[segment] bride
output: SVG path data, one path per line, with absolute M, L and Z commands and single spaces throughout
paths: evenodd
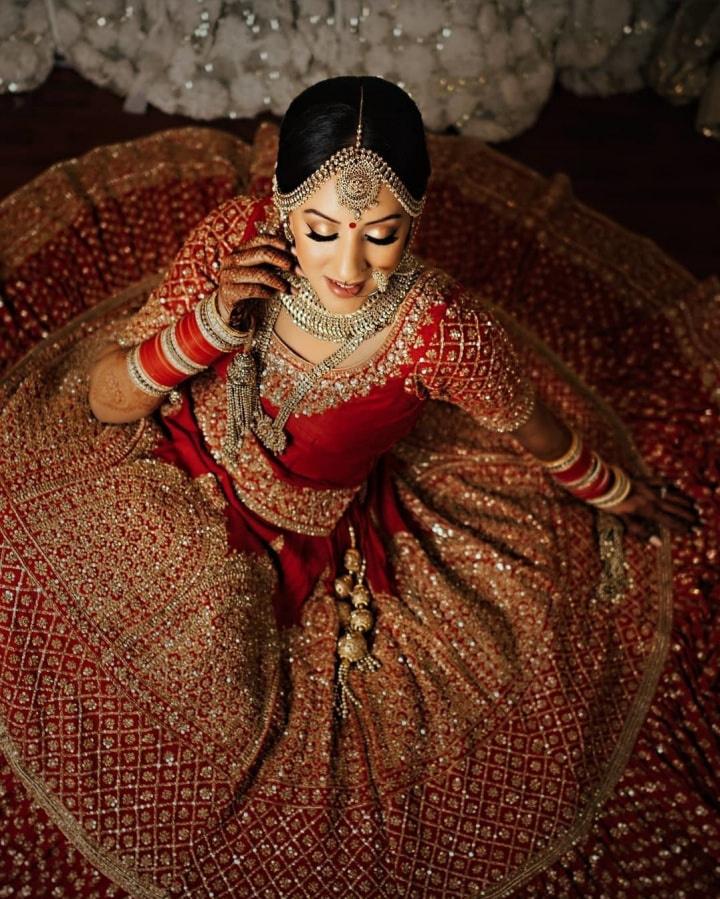
M 420 113 L 402 89 L 375 77 L 342 77 L 320 82 L 296 97 L 283 119 L 272 192 L 225 200 L 191 233 L 163 280 L 136 315 L 112 319 L 69 347 L 13 373 L 2 406 L 3 556 L 2 746 L 15 777 L 92 867 L 133 896 L 501 896 L 531 885 L 578 841 L 621 776 L 654 690 L 665 653 L 664 622 L 668 599 L 668 531 L 683 533 L 699 522 L 693 503 L 671 483 L 650 478 L 616 416 L 530 333 L 482 296 L 411 253 L 428 195 L 430 165 Z M 474 226 L 447 204 L 432 211 L 440 239 L 461 248 Z M 583 895 L 612 894 L 628 875 L 618 868 L 614 882 L 598 875 Z

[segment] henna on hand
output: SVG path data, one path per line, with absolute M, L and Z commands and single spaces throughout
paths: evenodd
M 285 242 L 280 238 L 262 235 L 252 239 L 224 260 L 218 276 L 218 308 L 223 319 L 227 323 L 238 317 L 238 313 L 233 314 L 238 304 L 250 299 L 268 299 L 277 292 L 286 292 L 288 288 L 284 280 L 273 268 L 289 272 L 293 264 Z
M 90 376 L 88 399 L 92 411 L 99 420 L 114 423 L 135 420 L 146 416 L 160 404 L 161 399 L 148 396 L 133 385 L 127 375 L 126 371 L 125 352 L 116 346 L 113 352 L 101 354 Z
M 680 534 L 686 533 L 701 524 L 699 513 L 692 499 L 671 483 L 655 479 L 649 480 L 633 479 L 633 487 L 627 498 L 621 503 L 606 510 L 620 517 L 629 533 L 655 544 L 659 543 L 659 527 L 667 528 L 671 533 Z

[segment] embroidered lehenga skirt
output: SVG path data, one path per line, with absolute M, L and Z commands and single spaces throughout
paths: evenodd
M 216 261 L 200 221 L 210 213 L 216 246 L 233 249 L 265 218 L 276 131 L 264 125 L 252 148 L 216 131 L 188 129 L 97 151 L 51 170 L 0 205 L 4 356 L 13 362 L 0 389 L 0 733 L 3 750 L 0 853 L 0 895 L 191 897 L 711 896 L 717 891 L 719 721 L 711 690 L 717 674 L 718 362 L 720 287 L 715 279 L 699 284 L 652 245 L 576 203 L 564 176 L 548 182 L 472 140 L 432 138 L 435 175 L 416 248 L 426 267 L 401 307 L 388 339 L 371 363 L 331 373 L 289 422 L 289 451 L 276 459 L 249 435 L 232 465 L 224 461 L 225 401 L 223 364 L 187 384 L 154 417 L 122 427 L 98 424 L 87 406 L 87 371 L 97 347 L 110 338 L 129 344 L 156 330 L 207 288 Z M 525 380 L 508 369 L 518 359 L 538 394 L 604 453 L 635 473 L 666 475 L 697 500 L 705 520 L 703 533 L 649 547 L 562 492 L 508 433 L 533 402 Z M 365 560 L 375 622 L 371 638 L 377 671 L 351 671 L 349 714 L 338 714 L 338 607 L 332 589 L 353 529 Z M 262 388 L 267 409 L 277 409 L 307 366 L 275 337 Z M 448 216 L 474 227 L 449 233 Z

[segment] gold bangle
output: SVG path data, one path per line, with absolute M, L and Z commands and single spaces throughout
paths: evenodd
M 223 321 L 217 306 L 217 292 L 215 291 L 195 305 L 195 318 L 203 336 L 208 343 L 223 354 L 239 347 L 246 347 L 250 336 L 251 332 L 239 332 L 232 328 Z
M 126 361 L 128 374 L 132 383 L 142 392 L 153 397 L 162 397 L 169 393 L 173 388 L 166 387 L 157 383 L 145 372 L 140 361 L 139 354 L 140 345 L 131 348 L 126 355 Z
M 583 441 L 575 431 L 571 431 L 572 437 L 570 447 L 561 456 L 553 460 L 546 461 L 540 460 L 541 464 L 551 473 L 559 473 L 571 467 L 579 458 L 583 448 Z
M 240 331 L 225 323 L 220 313 L 218 303 L 219 298 L 217 290 L 205 300 L 205 307 L 206 321 L 217 337 L 230 345 L 230 348 L 240 347 L 246 344 L 249 337 L 252 333 L 252 330 Z
M 622 503 L 628 496 L 632 488 L 632 482 L 622 469 L 616 466 L 610 466 L 614 476 L 614 481 L 612 487 L 604 494 L 597 498 L 588 500 L 588 502 L 600 509 L 608 509 L 613 506 Z

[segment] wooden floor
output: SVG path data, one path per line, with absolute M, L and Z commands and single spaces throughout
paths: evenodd
M 608 98 L 579 98 L 558 87 L 532 130 L 495 148 L 547 176 L 561 171 L 570 176 L 577 197 L 632 230 L 647 235 L 699 277 L 720 273 L 720 141 L 702 137 L 694 129 L 695 105 L 675 108 L 649 90 Z M 44 86 L 26 95 L 0 95 L 0 198 L 23 184 L 57 161 L 84 153 L 96 145 L 120 141 L 193 122 L 184 116 L 169 116 L 151 108 L 143 116 L 123 113 L 121 98 L 82 79 L 69 69 L 56 68 Z M 214 125 L 249 140 L 258 120 L 219 121 Z

